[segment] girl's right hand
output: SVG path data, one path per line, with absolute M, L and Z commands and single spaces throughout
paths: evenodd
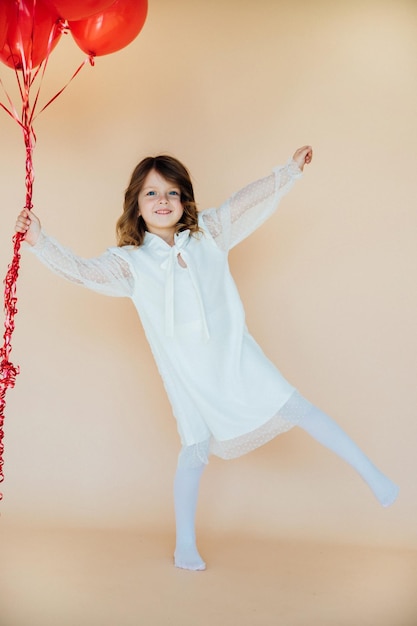
M 38 218 L 33 212 L 25 208 L 19 213 L 17 220 L 16 219 L 15 231 L 19 233 L 24 234 L 24 239 L 29 245 L 34 246 L 38 239 L 41 230 L 41 226 L 40 222 Z
M 300 170 L 303 171 L 304 166 L 310 164 L 313 156 L 313 151 L 311 146 L 306 145 L 298 149 L 293 155 L 293 159 L 297 164 Z

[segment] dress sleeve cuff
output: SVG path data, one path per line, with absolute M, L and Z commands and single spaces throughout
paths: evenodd
M 45 246 L 46 242 L 47 242 L 48 238 L 47 234 L 42 230 L 41 230 L 38 237 L 37 242 L 33 245 L 28 244 L 24 239 L 23 241 L 24 247 L 31 252 L 37 255 L 40 255 Z

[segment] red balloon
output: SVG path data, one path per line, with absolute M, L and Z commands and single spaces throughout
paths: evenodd
M 24 66 L 33 68 L 38 66 L 46 57 L 49 52 L 55 47 L 59 40 L 61 33 L 58 14 L 41 0 L 0 0 L 0 2 L 8 5 L 8 22 L 6 32 L 6 41 L 0 53 L 0 60 L 10 67 L 22 70 Z
M 8 16 L 9 8 L 10 8 L 8 3 L 0 0 L 0 51 L 2 50 L 6 41 L 6 37 L 8 24 L 9 21 Z
M 91 16 L 108 8 L 113 4 L 114 0 L 47 0 L 48 5 L 52 6 L 59 13 L 60 17 L 66 20 L 81 20 Z
M 100 56 L 115 52 L 123 48 L 133 41 L 139 33 L 145 22 L 147 14 L 147 0 L 115 0 L 109 9 L 81 21 L 70 21 L 69 26 L 73 37 L 78 46 L 87 54 L 93 56 Z

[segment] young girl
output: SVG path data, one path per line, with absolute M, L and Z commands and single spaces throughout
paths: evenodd
M 172 406 L 182 444 L 174 484 L 176 532 L 175 566 L 186 569 L 203 570 L 206 566 L 196 547 L 195 516 L 200 478 L 211 453 L 228 460 L 242 455 L 295 426 L 300 427 L 351 465 L 366 482 L 383 506 L 393 504 L 399 489 L 376 468 L 351 439 L 325 414 L 302 397 L 265 356 L 246 328 L 244 310 L 228 266 L 228 251 L 262 224 L 275 210 L 281 198 L 301 176 L 304 166 L 312 161 L 312 148 L 305 146 L 296 151 L 292 159 L 266 177 L 249 185 L 234 195 L 219 208 L 197 212 L 191 180 L 188 172 L 180 162 L 169 156 L 147 157 L 136 166 L 125 194 L 124 211 L 117 224 L 118 246 L 110 248 L 97 258 L 85 260 L 76 256 L 42 231 L 38 217 L 24 209 L 18 217 L 16 227 L 39 259 L 66 279 L 107 295 L 130 297 L 138 311 Z

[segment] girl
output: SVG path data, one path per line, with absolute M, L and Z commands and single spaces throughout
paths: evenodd
M 97 258 L 86 260 L 76 256 L 42 231 L 38 217 L 24 209 L 17 218 L 16 227 L 38 258 L 54 271 L 71 281 L 108 295 L 130 297 L 137 309 L 172 405 L 182 443 L 174 484 L 176 531 L 175 566 L 186 569 L 203 570 L 206 566 L 197 549 L 195 533 L 195 516 L 200 478 L 211 453 L 228 460 L 246 453 L 294 426 L 299 426 L 350 464 L 366 482 L 383 506 L 393 504 L 399 489 L 377 469 L 349 437 L 325 414 L 302 397 L 265 356 L 246 328 L 243 308 L 228 266 L 228 251 L 264 222 L 275 210 L 281 198 L 301 176 L 304 166 L 312 161 L 312 148 L 305 146 L 296 151 L 286 165 L 276 168 L 270 175 L 242 189 L 219 208 L 197 212 L 191 180 L 188 172 L 180 162 L 169 156 L 147 157 L 136 166 L 125 194 L 124 211 L 117 223 L 118 247 L 113 247 Z

